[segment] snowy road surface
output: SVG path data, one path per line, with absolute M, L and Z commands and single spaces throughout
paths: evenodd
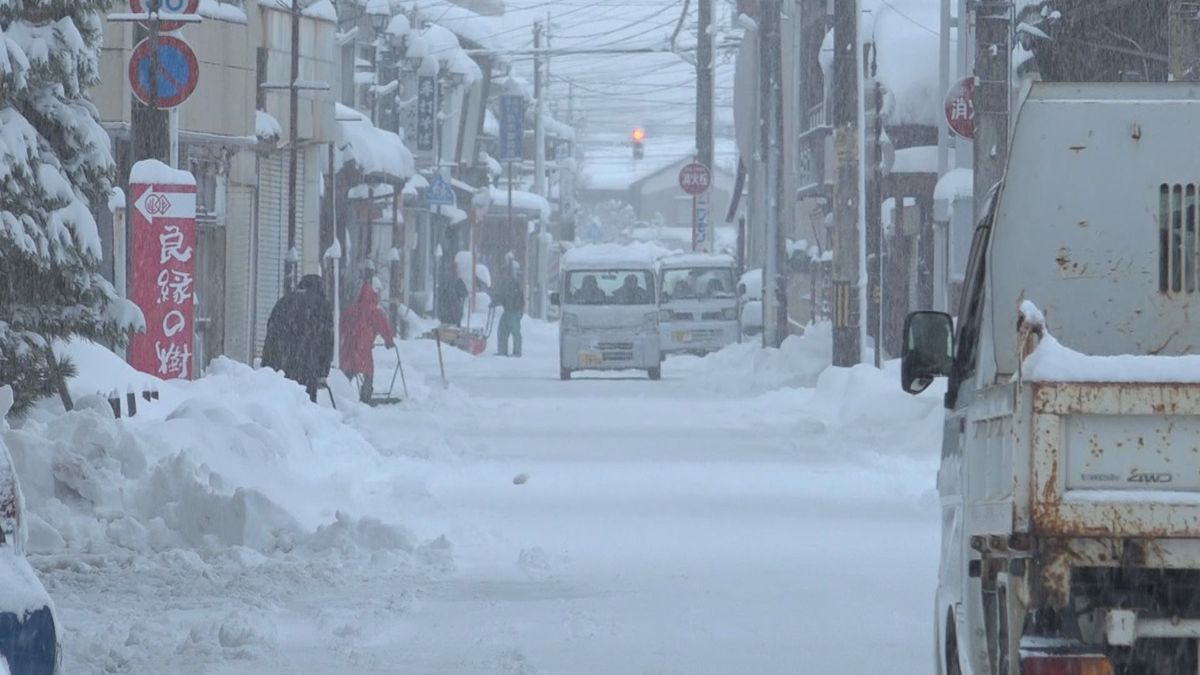
M 808 387 L 778 387 L 780 367 L 742 347 L 712 358 L 668 360 L 661 383 L 637 374 L 558 381 L 554 327 L 528 322 L 525 359 L 445 353 L 452 389 L 441 393 L 432 342 L 416 341 L 402 345 L 409 372 L 422 374 L 431 389 L 423 402 L 372 410 L 343 405 L 348 419 L 383 456 L 368 465 L 335 464 L 308 497 L 317 518 L 359 522 L 349 541 L 308 554 L 262 552 L 238 546 L 117 556 L 34 555 L 67 626 L 67 672 L 348 673 L 926 673 L 932 668 L 930 617 L 938 552 L 938 519 L 934 487 L 939 419 L 937 396 L 909 399 L 898 393 L 894 373 L 831 370 Z M 410 557 L 371 542 L 391 532 L 384 524 L 403 524 L 422 545 Z M 368 518 L 377 518 L 383 534 L 373 534 Z

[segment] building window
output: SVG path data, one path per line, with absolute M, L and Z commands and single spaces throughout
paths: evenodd
M 1164 184 L 1160 186 L 1159 209 L 1160 263 L 1160 291 L 1164 293 L 1195 293 L 1197 289 L 1197 262 L 1200 255 L 1200 241 L 1197 237 L 1198 225 L 1197 195 L 1198 189 L 1196 184 Z

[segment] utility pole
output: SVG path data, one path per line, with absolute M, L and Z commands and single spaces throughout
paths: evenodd
M 297 225 L 297 207 L 298 135 L 299 98 L 297 84 L 299 77 L 300 47 L 300 25 L 301 9 L 298 0 L 291 2 L 291 15 L 289 97 L 289 165 L 287 198 L 288 206 L 287 250 L 285 260 L 285 290 L 290 291 L 297 284 L 298 254 L 296 247 Z
M 713 38 L 712 34 L 713 18 L 713 0 L 698 0 L 699 23 L 696 62 L 696 144 L 699 163 L 713 169 Z
M 713 23 L 713 0 L 698 0 L 699 22 L 697 40 L 696 71 L 696 113 L 695 126 L 697 161 L 712 171 L 713 167 L 713 38 L 712 33 Z M 693 249 L 704 251 L 712 250 L 714 235 L 711 214 L 711 190 L 705 193 L 694 197 L 693 208 L 696 214 L 702 209 L 709 221 L 705 228 L 703 241 L 697 241 L 697 232 L 693 236 Z
M 765 188 L 766 254 L 763 289 L 764 317 L 763 341 L 765 347 L 779 347 L 788 334 L 786 295 L 786 246 L 782 220 L 785 212 L 784 195 L 782 43 L 781 27 L 782 13 L 781 0 L 761 0 L 759 57 L 760 73 L 760 153 L 764 160 L 763 183 Z
M 1200 81 L 1200 17 L 1197 17 L 1195 1 L 1169 0 L 1168 22 L 1168 46 L 1170 78 L 1174 81 Z
M 534 131 L 535 151 L 535 171 L 533 191 L 542 197 L 546 197 L 545 162 L 545 129 L 543 119 L 545 109 L 542 65 L 542 54 L 538 52 L 542 44 L 543 25 L 539 22 L 534 24 L 534 69 L 535 125 Z M 526 260 L 532 282 L 530 286 L 532 301 L 530 305 L 530 315 L 539 318 L 543 316 L 543 299 L 545 294 L 542 290 L 543 271 L 541 267 L 541 235 L 546 225 L 538 219 L 537 234 L 532 250 L 531 260 Z
M 835 140 L 834 253 L 832 276 L 833 326 L 833 366 L 845 367 L 856 365 L 861 361 L 860 252 L 859 218 L 860 210 L 860 130 L 858 126 L 860 86 L 858 27 L 860 17 L 859 0 L 841 0 L 835 4 L 834 25 L 833 111 Z
M 1011 65 L 1013 18 L 1013 4 L 1007 0 L 982 0 L 975 5 L 975 67 L 976 83 L 974 96 L 975 122 L 974 182 L 973 186 L 976 221 L 983 216 L 983 209 L 992 188 L 1001 181 L 1006 166 L 1009 141 L 1009 122 Z
M 543 121 L 544 104 L 542 76 L 542 54 L 537 51 L 541 48 L 541 39 L 543 31 L 543 25 L 539 22 L 533 26 L 534 63 L 535 135 L 535 162 L 534 193 L 545 197 L 545 141 L 544 137 L 545 133 Z

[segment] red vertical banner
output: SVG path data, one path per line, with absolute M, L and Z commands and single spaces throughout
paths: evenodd
M 131 298 L 144 313 L 147 332 L 133 336 L 130 351 L 130 363 L 138 370 L 165 379 L 190 379 L 194 373 L 194 357 L 193 353 L 196 249 L 196 186 L 191 174 L 173 169 L 153 160 L 138 163 L 133 170 L 130 183 L 132 240 Z

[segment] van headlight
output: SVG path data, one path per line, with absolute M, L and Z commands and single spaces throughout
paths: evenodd
M 738 316 L 738 309 L 733 307 L 722 309 L 722 320 L 732 321 L 737 320 Z
M 643 318 L 642 327 L 643 332 L 648 333 L 657 333 L 659 328 L 659 318 L 660 314 L 658 311 L 646 313 Z
M 563 313 L 561 317 L 561 329 L 564 334 L 574 334 L 579 332 L 579 319 L 578 315 L 570 313 Z
M 668 309 L 661 309 L 658 313 L 658 320 L 661 322 L 670 322 L 673 318 L 673 312 Z

